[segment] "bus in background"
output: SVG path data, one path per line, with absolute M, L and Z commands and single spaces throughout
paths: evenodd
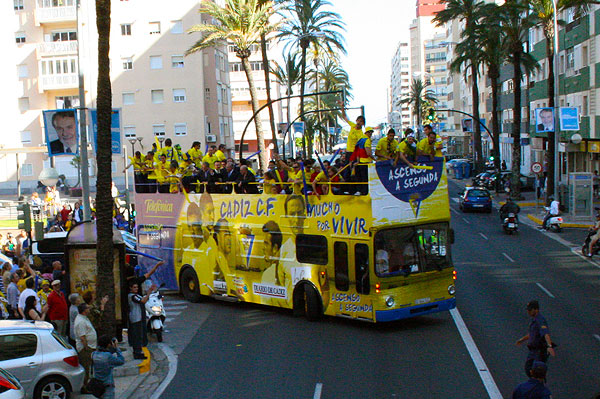
M 451 257 L 452 231 L 449 226 L 450 214 L 446 173 L 443 157 L 419 164 L 428 167 L 418 169 L 385 161 L 368 165 L 368 194 L 364 195 L 224 194 L 136 194 L 138 250 L 165 259 L 166 265 L 158 269 L 153 278 L 156 283 L 165 283 L 168 288 L 180 291 L 187 300 L 196 302 L 206 296 L 231 301 L 242 301 L 293 309 L 294 314 L 304 314 L 311 320 L 326 315 L 379 322 L 389 321 L 448 310 L 455 307 L 455 274 Z M 151 262 L 144 258 L 140 260 L 142 270 L 151 267 Z

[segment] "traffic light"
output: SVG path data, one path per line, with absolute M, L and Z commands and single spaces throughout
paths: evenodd
M 435 121 L 436 113 L 434 108 L 430 108 L 428 111 L 427 119 L 431 122 Z
M 18 228 L 27 231 L 27 232 L 31 231 L 32 224 L 31 223 L 31 213 L 30 206 L 28 203 L 18 204 L 17 208 Z
M 495 156 L 490 156 L 489 159 L 490 162 L 493 162 L 495 158 L 493 157 Z

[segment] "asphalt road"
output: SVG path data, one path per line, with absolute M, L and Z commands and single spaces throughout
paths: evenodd
M 210 300 L 200 304 L 192 304 L 170 322 L 165 341 L 174 345 L 179 356 L 178 373 L 160 398 L 198 397 L 203 398 L 450 398 L 481 398 L 490 397 L 450 314 L 443 313 L 386 324 L 375 325 L 339 319 L 328 318 L 316 323 L 292 317 L 291 312 L 247 304 L 229 304 Z M 524 307 L 529 300 L 538 299 L 549 323 L 553 340 L 558 343 L 557 356 L 549 361 L 548 385 L 556 398 L 589 398 L 600 389 L 600 326 L 598 322 L 600 307 L 600 266 L 586 261 L 573 252 L 565 239 L 576 241 L 584 232 L 575 231 L 555 237 L 522 224 L 520 235 L 507 236 L 502 233 L 497 212 L 490 214 L 462 214 L 451 200 L 453 227 L 457 234 L 452 256 L 458 273 L 458 308 L 502 396 L 508 399 L 516 385 L 526 379 L 522 371 L 527 349 L 515 346 L 514 342 L 526 333 L 529 320 Z M 451 183 L 451 196 L 456 197 L 460 188 Z

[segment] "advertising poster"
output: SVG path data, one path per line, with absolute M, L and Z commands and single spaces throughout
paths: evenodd
M 64 155 L 74 155 L 78 154 L 78 121 L 76 109 L 63 109 L 61 110 L 53 110 L 43 111 L 44 124 L 45 130 L 46 141 L 48 149 L 49 156 Z
M 120 109 L 113 109 L 111 119 L 111 150 L 112 154 L 121 154 L 121 114 Z M 97 114 L 97 110 L 95 109 L 90 110 L 91 118 L 92 128 L 94 140 L 94 148 L 98 149 L 97 148 L 97 137 L 98 133 Z
M 580 131 L 579 120 L 579 112 L 578 108 L 574 107 L 560 107 L 560 129 L 563 131 Z

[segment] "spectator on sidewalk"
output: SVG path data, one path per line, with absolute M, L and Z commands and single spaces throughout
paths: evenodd
M 27 320 L 40 321 L 44 321 L 46 314 L 47 310 L 47 306 L 43 306 L 41 314 L 37 309 L 37 306 L 39 306 L 38 299 L 34 296 L 28 296 L 25 302 L 24 316 L 25 315 L 24 319 Z
M 70 339 L 74 342 L 76 341 L 75 331 L 74 330 L 75 324 L 75 320 L 78 314 L 78 305 L 82 303 L 81 296 L 77 293 L 71 293 L 68 298 L 70 304 L 69 311 L 69 321 L 70 325 L 69 334 Z
M 134 281 L 130 286 L 130 290 L 128 295 L 129 317 L 128 338 L 130 346 L 132 346 L 134 354 L 134 359 L 146 359 L 146 357 L 142 351 L 142 347 L 147 346 L 147 335 L 144 330 L 144 325 L 145 323 L 142 315 L 145 311 L 144 306 L 148 300 L 151 293 L 156 289 L 156 285 L 151 286 L 147 294 L 143 296 L 139 294 L 139 285 Z
M 94 377 L 104 383 L 106 387 L 104 394 L 100 397 L 103 399 L 115 399 L 115 386 L 113 374 L 113 370 L 115 367 L 123 365 L 125 362 L 124 358 L 119 348 L 117 339 L 104 335 L 99 338 L 97 350 L 93 352 L 92 357 L 94 372 Z
M 42 307 L 47 304 L 47 300 L 48 296 L 51 292 L 50 286 L 50 282 L 48 280 L 44 279 L 41 284 L 41 289 L 37 292 L 40 303 Z
M 78 354 L 80 363 L 85 368 L 84 386 L 86 386 L 90 378 L 91 364 L 91 358 L 92 352 L 97 348 L 97 333 L 88 317 L 89 311 L 88 305 L 82 302 L 78 307 L 78 314 L 75 319 L 74 331 L 76 338 L 76 347 Z
M 89 313 L 88 317 L 92 323 L 94 327 L 98 330 L 100 325 L 104 322 L 104 313 L 106 304 L 109 299 L 108 295 L 105 295 L 100 302 L 94 300 L 94 296 L 92 291 L 86 291 L 82 296 L 83 301 L 89 306 Z
M 7 299 L 9 306 L 8 310 L 10 315 L 9 318 L 14 319 L 19 319 L 18 304 L 20 293 L 17 284 L 20 278 L 18 273 L 11 273 L 11 281 L 7 288 Z
M 53 268 L 52 275 L 52 280 L 60 280 L 65 273 L 67 273 L 63 270 L 62 265 L 63 264 L 59 261 L 54 261 L 52 264 L 52 270 Z
M 9 262 L 5 262 L 2 267 L 1 272 L 2 281 L 3 287 L 2 291 L 6 296 L 9 283 L 10 285 L 11 279 L 11 270 L 12 266 Z
M 61 290 L 61 280 L 54 280 L 52 283 L 52 291 L 48 296 L 48 316 L 58 333 L 63 337 L 68 338 L 66 334 L 66 329 L 68 318 L 68 308 L 64 293 Z
M 42 310 L 41 306 L 40 301 L 36 292 L 33 288 L 34 286 L 34 282 L 33 278 L 28 278 L 26 281 L 26 289 L 22 291 L 19 297 L 18 309 L 22 319 L 26 318 L 25 308 L 26 306 L 26 302 L 27 298 L 31 297 L 35 297 L 37 303 L 36 308 L 37 312 L 41 314 Z

